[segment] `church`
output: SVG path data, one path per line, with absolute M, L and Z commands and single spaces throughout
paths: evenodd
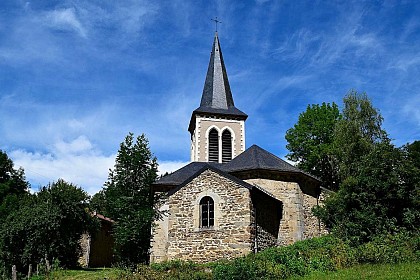
M 293 166 L 257 145 L 253 145 L 245 150 L 245 123 L 247 114 L 235 107 L 224 62 L 217 31 L 214 40 L 200 105 L 192 114 L 188 129 L 191 136 L 191 163 L 170 174 L 159 179 L 152 186 L 154 192 L 166 194 L 165 202 L 160 208 L 165 214 L 161 220 L 155 221 L 156 225 L 151 243 L 150 263 L 178 259 L 205 262 L 235 258 L 273 246 L 287 245 L 296 241 L 321 235 L 326 231 L 311 211 L 312 207 L 318 204 L 322 193 L 319 179 Z

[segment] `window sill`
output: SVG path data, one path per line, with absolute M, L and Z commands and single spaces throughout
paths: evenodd
M 215 230 L 214 226 L 210 226 L 212 227 L 202 227 L 197 230 L 201 232 L 210 231 L 215 231 Z

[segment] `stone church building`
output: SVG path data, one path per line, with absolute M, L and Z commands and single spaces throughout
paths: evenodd
M 207 262 L 225 258 L 230 259 L 262 250 L 268 247 L 291 244 L 296 241 L 317 236 L 324 232 L 319 222 L 311 213 L 311 208 L 318 204 L 321 191 L 319 179 L 304 172 L 258 146 L 254 145 L 245 150 L 245 122 L 248 115 L 235 107 L 221 50 L 218 36 L 216 31 L 200 105 L 192 114 L 188 129 L 191 135 L 191 163 L 160 179 L 153 186 L 153 191 L 166 193 L 166 200 L 161 209 L 167 213 L 162 220 L 156 221 L 157 227 L 153 234 L 150 262 L 157 262 L 178 259 Z

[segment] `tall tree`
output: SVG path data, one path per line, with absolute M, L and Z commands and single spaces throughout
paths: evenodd
M 0 229 L 0 259 L 10 267 L 12 264 L 17 265 L 20 270 L 26 270 L 28 264 L 36 264 L 46 255 L 50 262 L 54 259 L 58 259 L 63 266 L 70 267 L 76 266 L 80 251 L 80 246 L 79 241 L 83 232 L 93 229 L 94 225 L 94 221 L 87 209 L 88 194 L 80 188 L 61 179 L 43 188 L 37 193 L 28 196 L 20 204 L 19 209 L 11 213 L 4 222 Z
M 294 126 L 288 130 L 285 137 L 288 142 L 286 147 L 291 152 L 287 155 L 287 159 L 298 162 L 298 167 L 318 177 L 322 180 L 324 186 L 335 191 L 338 187 L 338 169 L 333 150 L 334 129 L 337 122 L 341 117 L 338 107 L 335 103 L 330 104 L 322 103 L 322 105 L 314 104 L 307 107 L 306 111 L 300 114 L 298 121 Z
M 20 197 L 28 194 L 28 189 L 29 185 L 25 178 L 24 171 L 22 168 L 14 169 L 14 165 L 12 160 L 8 157 L 6 153 L 0 150 L 0 220 L 4 220 L 9 213 L 13 210 L 17 208 L 19 203 Z
M 343 180 L 356 172 L 360 163 L 361 158 L 373 150 L 375 144 L 389 140 L 386 132 L 382 127 L 383 118 L 378 109 L 374 108 L 366 93 L 359 93 L 352 89 L 343 99 L 344 106 L 342 112 L 342 119 L 337 122 L 334 132 L 334 144 L 335 154 L 338 158 L 339 164 L 340 177 Z
M 420 169 L 420 141 L 417 140 L 412 143 L 407 145 L 406 147 L 409 158 L 411 159 L 416 167 Z
M 344 98 L 343 118 L 338 121 L 334 133 L 334 150 L 338 160 L 341 183 L 338 191 L 326 199 L 324 205 L 314 211 L 332 231 L 356 243 L 364 242 L 381 233 L 392 232 L 402 229 L 415 230 L 419 224 L 420 211 L 417 196 L 419 192 L 420 173 L 408 156 L 407 150 L 395 148 L 381 125 L 383 120 L 378 110 L 373 107 L 371 102 L 365 93 L 360 94 L 355 91 L 350 91 Z
M 326 199 L 324 206 L 316 210 L 317 214 L 330 229 L 337 234 L 357 244 L 370 240 L 378 234 L 395 232 L 401 229 L 410 230 L 418 230 L 420 219 L 420 206 L 419 202 L 420 186 L 420 172 L 407 157 L 406 153 L 402 150 L 394 147 L 388 140 L 374 145 L 369 153 L 359 158 L 359 165 L 357 173 L 346 178 L 341 185 L 339 191 Z
M 148 261 L 148 253 L 150 248 L 151 230 L 152 222 L 156 214 L 154 207 L 154 197 L 151 189 L 151 185 L 155 180 L 157 176 L 157 161 L 150 151 L 147 140 L 144 134 L 135 139 L 131 132 L 120 145 L 114 168 L 110 171 L 108 180 L 105 184 L 105 188 L 106 214 L 116 221 L 114 227 L 114 233 L 116 249 L 116 254 L 120 262 L 126 262 L 129 264 L 144 263 Z

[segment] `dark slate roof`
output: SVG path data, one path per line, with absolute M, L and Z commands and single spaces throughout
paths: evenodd
M 230 107 L 234 107 L 234 103 L 228 79 L 226 70 L 220 45 L 217 33 L 216 32 L 214 40 L 207 73 L 200 105 L 200 107 L 207 107 L 226 110 Z
M 193 162 L 189 164 L 171 174 L 165 176 L 161 178 L 161 179 L 154 183 L 155 186 L 164 185 L 169 186 L 167 185 L 174 186 L 168 190 L 168 195 L 171 195 L 176 192 L 206 170 L 211 170 L 228 179 L 235 182 L 240 185 L 250 190 L 257 190 L 274 199 L 280 201 L 274 195 L 259 186 L 250 184 L 230 174 L 223 171 L 223 164 L 215 163 L 197 162 Z
M 216 167 L 216 168 L 222 165 L 222 164 L 217 163 L 201 162 L 192 162 L 172 173 L 165 176 L 164 176 L 154 183 L 154 185 L 162 185 L 177 186 L 184 183 L 186 180 L 198 172 L 202 169 L 209 166 Z
M 189 177 L 185 179 L 183 183 L 172 189 L 168 192 L 168 195 L 171 195 L 190 182 L 199 175 L 206 170 L 210 170 L 217 173 L 222 176 L 250 190 L 251 190 L 255 187 L 254 186 L 240 179 L 225 172 L 221 170 L 218 166 L 222 166 L 219 164 L 216 165 L 212 164 L 205 164 L 199 169 Z M 190 170 L 192 169 L 190 166 Z M 195 166 L 198 167 L 198 165 Z
M 223 170 L 230 173 L 234 172 L 252 170 L 263 170 L 285 172 L 296 173 L 300 173 L 318 180 L 318 179 L 311 175 L 306 173 L 269 152 L 256 145 L 252 145 L 252 146 L 223 166 Z
M 230 174 L 241 171 L 260 170 L 272 171 L 301 174 L 319 181 L 319 179 L 297 168 L 274 155 L 256 145 L 253 145 L 228 163 L 223 164 L 219 163 L 201 162 L 192 162 L 174 172 L 163 177 L 154 183 L 155 186 L 177 186 L 185 184 L 185 182 L 193 178 L 207 168 L 221 172 Z
M 211 114 L 233 117 L 245 120 L 248 116 L 246 114 L 235 107 L 231 91 L 220 45 L 218 36 L 216 31 L 214 40 L 207 73 L 203 90 L 200 107 L 193 111 L 189 127 L 189 131 L 193 131 L 194 125 L 195 115 L 200 113 Z

